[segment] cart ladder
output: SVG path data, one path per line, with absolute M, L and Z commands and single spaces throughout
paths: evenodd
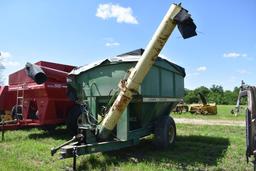
M 17 119 L 21 120 L 23 117 L 22 113 L 23 109 L 24 95 L 24 89 L 22 86 L 22 89 L 18 89 L 17 92 L 16 107 L 15 111 L 16 113 Z

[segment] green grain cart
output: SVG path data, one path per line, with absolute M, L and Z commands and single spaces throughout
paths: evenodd
M 183 68 L 165 59 L 158 57 L 160 52 L 176 25 L 177 25 L 183 37 L 186 38 L 196 35 L 195 31 L 196 27 L 187 10 L 183 9 L 180 5 L 173 4 L 170 8 L 145 50 L 140 49 L 117 56 L 113 58 L 101 61 L 73 70 L 69 75 L 68 81 L 69 97 L 77 103 L 77 106 L 72 109 L 69 116 L 68 127 L 75 135 L 71 140 L 60 146 L 52 149 L 52 156 L 57 150 L 61 149 L 61 155 L 63 158 L 74 157 L 74 170 L 76 156 L 80 155 L 113 150 L 135 145 L 139 143 L 140 139 L 151 134 L 155 134 L 155 145 L 159 148 L 165 148 L 169 145 L 175 143 L 176 131 L 174 120 L 169 116 L 171 111 L 184 95 L 184 82 L 185 72 Z

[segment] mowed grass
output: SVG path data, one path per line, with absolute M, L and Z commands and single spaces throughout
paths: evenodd
M 209 120 L 211 119 L 215 119 L 232 120 L 245 120 L 245 112 L 246 106 L 242 106 L 242 108 L 237 116 L 236 116 L 233 114 L 231 114 L 231 110 L 235 108 L 235 105 L 217 105 L 217 114 L 215 115 L 208 115 L 192 114 L 189 112 L 184 113 L 180 114 L 178 113 L 172 112 L 172 116 L 175 118 L 186 118 L 203 119 Z
M 11 131 L 5 131 L 5 140 L 0 143 L 0 170 L 57 170 L 61 169 L 63 164 L 54 158 L 50 157 L 50 148 L 65 141 L 70 137 L 66 133 L 65 129 L 57 129 L 54 133 L 50 133 L 34 128 L 30 129 Z
M 177 124 L 177 140 L 175 145 L 164 151 L 157 151 L 152 144 L 152 136 L 141 141 L 139 145 L 116 151 L 101 153 L 78 157 L 77 166 L 78 170 L 123 170 L 127 171 L 152 170 L 217 170 L 252 170 L 252 164 L 247 164 L 245 158 L 245 131 L 243 127 L 223 126 L 207 126 L 193 125 Z M 0 142 L 0 170 L 64 170 L 68 167 L 72 167 L 72 159 L 59 160 L 57 155 L 53 157 L 50 156 L 50 148 L 64 142 L 71 137 L 66 132 L 64 127 L 59 127 L 54 133 L 50 133 L 37 129 L 31 129 L 5 132 L 5 142 Z

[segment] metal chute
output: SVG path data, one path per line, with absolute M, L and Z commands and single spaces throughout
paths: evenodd
M 26 70 L 28 76 L 34 80 L 37 84 L 43 84 L 47 79 L 47 77 L 44 71 L 38 66 L 34 64 L 32 64 L 28 62 L 25 66 L 25 70 Z

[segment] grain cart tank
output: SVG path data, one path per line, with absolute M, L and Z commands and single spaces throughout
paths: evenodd
M 78 129 L 78 134 L 69 141 L 58 147 L 52 149 L 52 156 L 60 147 L 62 158 L 73 157 L 77 155 L 87 154 L 96 152 L 114 150 L 134 145 L 139 143 L 140 138 L 152 134 L 156 134 L 156 139 L 155 143 L 158 148 L 165 148 L 170 144 L 174 143 L 176 134 L 176 128 L 173 119 L 169 117 L 170 112 L 180 100 L 184 92 L 184 80 L 185 74 L 184 69 L 164 59 L 157 57 L 177 23 L 183 37 L 186 38 L 196 35 L 195 31 L 196 27 L 186 10 L 179 5 L 173 4 L 170 8 L 151 40 L 144 51 L 141 49 L 118 56 L 112 59 L 107 59 L 72 71 L 68 80 L 69 90 L 69 96 L 79 104 L 74 109 L 74 115 L 77 115 Z
M 80 103 L 86 103 L 87 108 L 94 119 L 98 120 L 109 108 L 111 103 L 111 98 L 116 98 L 116 94 L 118 93 L 118 85 L 121 80 L 125 79 L 130 68 L 134 67 L 143 54 L 144 49 L 138 49 L 127 53 L 122 54 L 110 59 L 106 59 L 102 61 L 85 66 L 71 72 L 69 76 L 69 88 L 75 91 L 69 95 L 71 96 L 75 96 Z M 126 111 L 128 117 L 132 118 L 127 125 L 132 130 L 136 128 L 142 128 L 157 118 L 165 110 L 168 112 L 180 101 L 184 94 L 184 85 L 185 69 L 165 59 L 158 57 L 139 89 L 133 96 L 134 100 L 128 107 Z M 71 115 L 79 118 L 81 111 Z M 77 132 L 77 128 L 74 128 L 73 132 Z M 78 106 L 76 106 L 72 109 L 75 111 Z M 70 127 L 76 123 L 71 123 Z

